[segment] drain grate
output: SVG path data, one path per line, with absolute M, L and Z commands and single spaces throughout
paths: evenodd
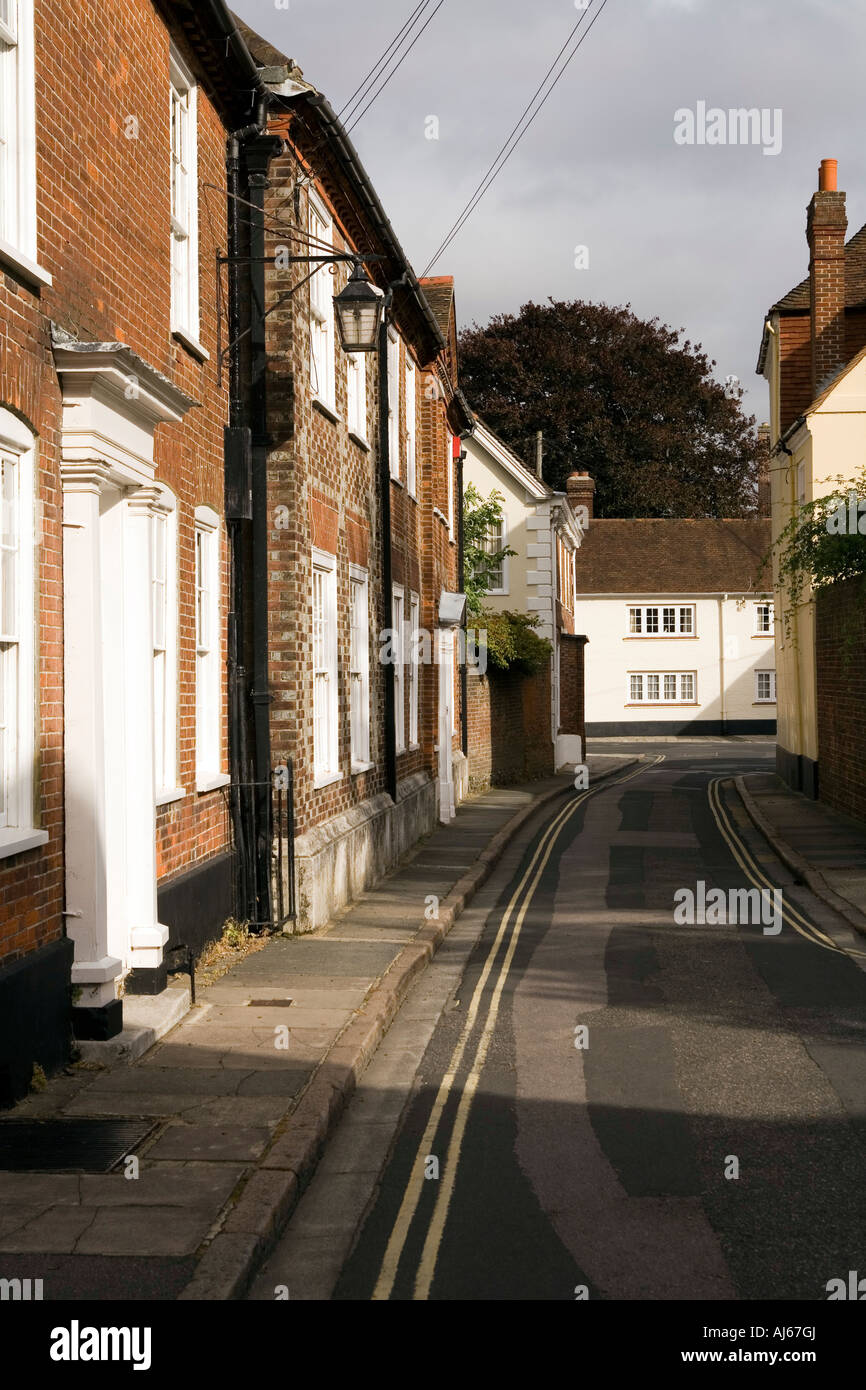
M 252 999 L 247 1002 L 247 1007 L 286 1007 L 292 1005 L 294 999 L 290 998 L 284 998 L 282 999 Z
M 73 1119 L 60 1118 L 31 1121 L 0 1121 L 0 1171 L 31 1171 L 108 1173 L 159 1127 L 160 1121 L 101 1118 Z

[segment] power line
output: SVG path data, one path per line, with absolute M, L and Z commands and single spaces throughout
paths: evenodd
M 354 130 L 359 122 L 385 89 L 402 64 L 409 55 L 446 0 L 439 0 L 432 12 L 418 31 L 391 71 L 348 128 L 349 133 Z
M 348 110 L 349 114 L 348 119 L 351 115 L 350 108 L 360 94 L 368 85 L 381 67 L 389 58 L 393 49 L 398 45 L 405 32 L 414 22 L 420 11 L 424 9 L 430 0 L 420 0 L 396 36 L 374 66 L 366 75 L 341 109 L 338 114 L 342 118 Z
M 584 32 L 566 58 L 561 68 L 528 121 L 525 120 L 590 11 L 585 9 L 551 64 L 538 87 L 463 210 L 426 266 L 422 276 L 427 276 L 435 263 L 453 241 L 525 135 L 539 114 L 607 4 L 607 0 L 601 0 L 601 4 Z

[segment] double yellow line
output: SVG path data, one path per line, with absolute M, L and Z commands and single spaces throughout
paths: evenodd
M 778 888 L 764 873 L 735 830 L 721 799 L 719 788 L 723 778 L 713 778 L 708 787 L 709 804 L 718 828 L 727 843 L 733 857 L 749 881 L 758 888 L 773 890 Z M 797 909 L 786 903 L 782 892 L 782 910 L 783 920 L 803 937 L 817 945 L 840 954 L 854 956 L 866 956 L 866 952 L 841 947 L 819 928 L 813 924 Z
M 466 1082 L 463 1087 L 452 1132 L 440 1169 L 443 1174 L 415 1279 L 414 1299 L 425 1300 L 429 1295 L 455 1184 L 468 1117 L 495 1029 L 502 996 L 527 911 L 559 837 L 580 805 L 590 796 L 636 777 L 663 760 L 663 754 L 622 777 L 609 780 L 571 800 L 548 826 L 506 908 L 480 974 L 461 1033 L 441 1083 L 411 1170 L 409 1182 L 387 1245 L 372 1299 L 387 1300 L 392 1292 L 409 1233 L 425 1184 L 424 1167 L 477 1020 L 486 986 L 509 925 L 516 910 L 513 927 L 488 1008 L 487 1015 Z

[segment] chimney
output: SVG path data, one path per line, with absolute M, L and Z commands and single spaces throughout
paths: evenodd
M 812 400 L 820 393 L 826 383 L 845 363 L 845 238 L 847 227 L 845 193 L 837 191 L 837 160 L 823 159 L 820 166 L 818 191 L 813 196 L 807 213 L 807 236 L 810 254 L 811 372 Z
M 757 503 L 757 513 L 759 517 L 767 518 L 771 516 L 770 455 L 770 425 L 766 423 L 759 426 L 758 432 Z
M 586 508 L 589 520 L 593 518 L 593 502 L 596 484 L 587 472 L 576 471 L 570 474 L 566 481 L 567 499 L 573 511 L 582 506 Z

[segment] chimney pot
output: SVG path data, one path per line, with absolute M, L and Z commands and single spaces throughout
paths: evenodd
M 837 191 L 837 182 L 838 160 L 831 158 L 826 158 L 821 161 L 819 172 L 819 191 Z

